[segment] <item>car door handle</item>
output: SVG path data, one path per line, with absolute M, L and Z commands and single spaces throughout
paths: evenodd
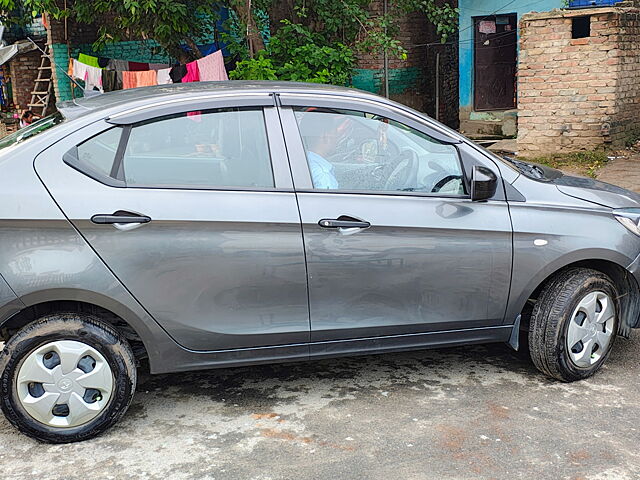
M 91 217 L 91 221 L 96 224 L 139 224 L 151 222 L 151 218 L 143 215 L 125 214 L 118 215 L 114 214 L 97 214 Z
M 343 228 L 347 229 L 352 228 L 367 228 L 372 225 L 368 222 L 349 218 L 341 217 L 337 219 L 321 219 L 318 223 L 320 227 L 325 228 Z

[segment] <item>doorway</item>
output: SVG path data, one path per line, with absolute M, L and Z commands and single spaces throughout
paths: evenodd
M 474 107 L 475 111 L 500 110 L 508 110 L 516 107 L 517 36 L 517 14 L 506 14 L 473 18 L 474 28 Z

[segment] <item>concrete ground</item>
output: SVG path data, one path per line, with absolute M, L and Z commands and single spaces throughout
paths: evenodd
M 94 440 L 78 444 L 53 446 L 40 444 L 16 432 L 0 414 L 0 479 L 73 479 L 98 478 L 267 480 L 372 479 L 505 479 L 630 480 L 640 478 L 640 335 L 636 331 L 631 340 L 619 339 L 609 360 L 601 372 L 589 380 L 566 385 L 550 380 L 538 373 L 529 361 L 502 345 L 482 346 L 339 359 L 308 363 L 288 364 L 141 378 L 135 400 L 125 418 L 109 432 Z M 601 177 L 618 179 L 618 183 L 630 182 L 627 169 L 637 166 L 615 161 L 601 170 Z

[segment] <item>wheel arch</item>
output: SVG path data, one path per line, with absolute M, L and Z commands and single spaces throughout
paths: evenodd
M 120 332 L 129 341 L 137 360 L 148 358 L 154 354 L 152 338 L 153 334 L 144 322 L 126 306 L 110 298 L 95 292 L 80 290 L 58 289 L 45 290 L 24 295 L 20 299 L 24 305 L 22 309 L 5 319 L 0 321 L 0 339 L 6 340 L 12 336 L 15 332 L 29 323 L 47 314 L 59 312 L 88 313 L 96 316 Z
M 550 273 L 534 280 L 535 285 L 529 288 L 527 295 L 523 294 L 520 299 L 518 313 L 522 315 L 521 320 L 521 330 L 528 329 L 528 322 L 531 311 L 532 302 L 536 301 L 542 290 L 549 282 L 567 270 L 573 268 L 586 268 L 598 271 L 608 276 L 614 284 L 618 293 L 618 300 L 621 313 L 621 319 L 618 334 L 628 337 L 632 328 L 640 328 L 640 288 L 635 278 L 625 267 L 610 259 L 600 258 L 592 258 L 572 261 L 556 268 Z

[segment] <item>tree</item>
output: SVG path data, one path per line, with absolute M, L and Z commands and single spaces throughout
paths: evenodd
M 171 56 L 184 62 L 199 58 L 201 54 L 196 46 L 200 39 L 210 38 L 221 7 L 221 2 L 210 0 L 0 0 L 0 9 L 6 12 L 13 12 L 22 4 L 30 15 L 45 13 L 56 19 L 68 18 L 76 22 L 95 25 L 99 33 L 93 47 L 98 50 L 107 43 L 130 39 L 153 39 Z M 5 22 L 15 22 L 21 19 L 5 15 Z

